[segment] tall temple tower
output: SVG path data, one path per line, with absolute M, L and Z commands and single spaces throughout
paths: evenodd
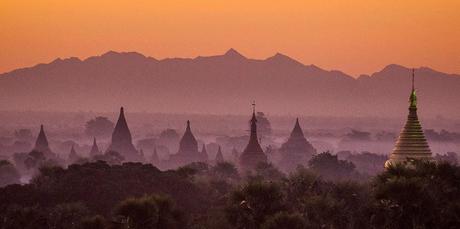
M 255 103 L 253 103 L 253 113 L 252 118 L 250 121 L 250 138 L 248 144 L 245 149 L 240 156 L 239 161 L 240 166 L 243 171 L 251 170 L 256 168 L 259 163 L 267 163 L 267 157 L 264 153 L 259 143 L 257 135 L 257 121 L 255 111 Z
M 111 143 L 107 150 L 108 151 L 115 151 L 119 153 L 124 157 L 126 161 L 142 161 L 141 154 L 137 151 L 132 143 L 132 136 L 129 129 L 125 118 L 123 106 L 122 108 L 121 106 L 119 118 L 113 131 Z
M 312 146 L 310 142 L 308 142 L 304 135 L 303 131 L 299 123 L 299 119 L 297 118 L 293 129 L 287 141 L 282 145 L 280 149 L 281 155 L 281 160 L 279 161 L 279 165 L 283 170 L 288 171 L 294 170 L 298 165 L 302 165 L 306 166 L 309 160 L 311 159 L 312 155 L 316 153 L 316 149 Z
M 417 100 L 415 86 L 415 74 L 413 69 L 412 74 L 412 89 L 409 100 L 409 114 L 406 123 L 401 132 L 392 153 L 391 154 L 389 160 L 386 161 L 385 166 L 387 168 L 395 164 L 404 163 L 408 161 L 408 159 L 429 160 L 433 160 L 431 151 L 424 135 L 424 133 L 420 123 L 418 119 L 417 110 Z
M 34 145 L 33 151 L 36 151 L 41 152 L 47 157 L 52 157 L 56 156 L 51 150 L 45 133 L 43 125 L 40 126 L 40 131 L 36 140 L 35 147 Z

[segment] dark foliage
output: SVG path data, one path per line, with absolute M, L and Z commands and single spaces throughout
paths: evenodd
M 339 180 L 350 179 L 351 175 L 355 172 L 355 165 L 351 162 L 343 160 L 339 160 L 337 155 L 333 155 L 328 152 L 324 152 L 313 156 L 309 163 L 309 167 L 314 171 L 319 174 L 324 178 L 328 180 Z
M 0 160 L 0 187 L 6 186 L 7 185 L 20 183 L 20 175 L 15 166 L 8 161 L 4 160 Z
M 388 229 L 397 228 L 457 228 L 460 223 L 460 167 L 448 163 L 415 162 L 409 166 L 392 167 L 376 176 L 371 182 L 355 182 L 344 176 L 339 179 L 324 179 L 323 169 L 332 165 L 345 167 L 339 171 L 350 171 L 350 165 L 330 155 L 324 154 L 309 169 L 300 167 L 286 177 L 269 164 L 262 165 L 250 176 L 240 176 L 235 167 L 229 163 L 222 163 L 212 166 L 202 163 L 193 163 L 178 169 L 163 172 L 152 166 L 138 163 L 127 163 L 120 165 L 110 165 L 102 161 L 78 165 L 74 164 L 65 169 L 57 167 L 43 167 L 29 185 L 10 185 L 0 189 L 0 228 L 11 229 L 28 228 L 112 229 L 125 228 L 189 228 L 193 229 L 216 228 L 222 229 L 237 228 L 246 229 L 299 228 L 343 228 L 347 229 L 360 228 Z
M 108 117 L 103 117 L 99 116 L 87 122 L 85 128 L 85 134 L 90 137 L 109 137 L 112 132 L 114 128 L 114 123 L 107 118 Z

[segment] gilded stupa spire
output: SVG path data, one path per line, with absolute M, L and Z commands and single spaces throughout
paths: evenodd
M 410 107 L 417 109 L 416 108 L 417 104 L 417 100 L 415 86 L 415 69 L 412 69 L 412 89 L 409 101 L 410 103 Z
M 432 153 L 429 147 L 428 143 L 426 139 L 421 125 L 418 119 L 417 110 L 417 100 L 415 86 L 415 72 L 416 71 L 412 70 L 412 89 L 409 100 L 409 114 L 406 123 L 401 132 L 389 160 L 385 163 L 385 167 L 388 167 L 393 164 L 406 162 L 409 159 L 415 159 L 432 160 Z

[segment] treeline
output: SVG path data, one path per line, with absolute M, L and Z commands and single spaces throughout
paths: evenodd
M 93 228 L 107 229 L 112 228 L 221 228 L 262 229 L 287 228 L 291 229 L 312 228 L 457 228 L 460 223 L 460 167 L 446 163 L 414 162 L 412 167 L 393 167 L 364 182 L 359 182 L 352 178 L 359 174 L 354 171 L 352 163 L 339 160 L 333 155 L 323 153 L 316 156 L 310 161 L 309 168 L 300 167 L 287 176 L 269 164 L 261 164 L 252 173 L 240 174 L 234 165 L 227 162 L 210 165 L 203 163 L 194 163 L 175 170 L 161 171 L 149 164 L 129 163 L 110 165 L 102 161 L 72 165 L 65 169 L 58 167 L 42 167 L 38 175 L 27 185 L 10 185 L 0 189 L 0 228 L 10 229 L 23 228 L 64 228 L 68 229 Z M 338 169 L 331 171 L 331 166 Z

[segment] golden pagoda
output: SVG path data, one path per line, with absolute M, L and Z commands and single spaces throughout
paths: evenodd
M 417 115 L 417 100 L 416 93 L 414 85 L 414 81 L 415 75 L 413 69 L 412 74 L 412 90 L 410 95 L 409 104 L 410 102 L 409 110 L 409 114 L 406 123 L 401 132 L 392 153 L 391 154 L 389 160 L 387 160 L 385 164 L 385 169 L 393 165 L 401 163 L 406 163 L 410 160 L 433 160 L 431 151 L 428 144 L 426 139 L 422 128 Z

